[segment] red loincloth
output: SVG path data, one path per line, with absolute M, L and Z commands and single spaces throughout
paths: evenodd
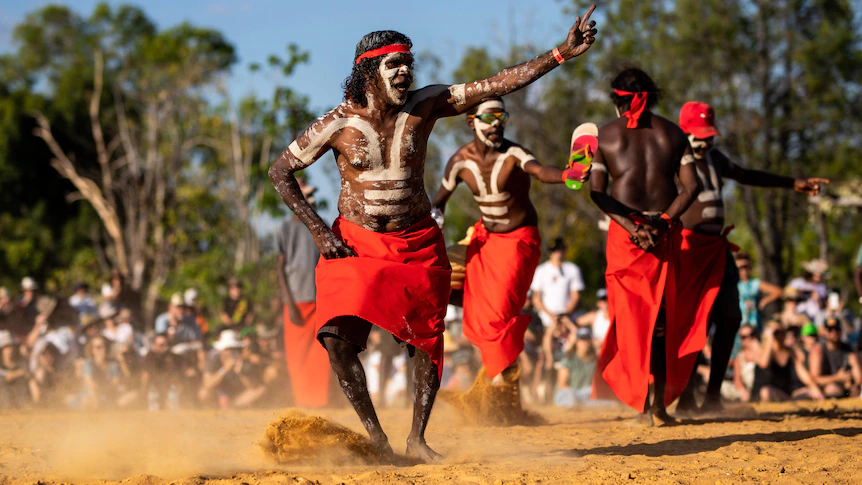
M 725 265 L 734 263 L 727 261 L 727 250 L 737 248 L 726 240 L 726 232 L 721 235 L 706 235 L 683 228 L 681 249 L 679 255 L 679 272 L 677 281 L 678 297 L 677 315 L 680 322 L 692 322 L 699 334 L 691 335 L 689 340 L 682 341 L 680 345 L 687 349 L 697 347 L 702 349 L 706 339 L 709 316 L 724 277 Z
M 357 316 L 389 332 L 397 338 L 427 353 L 438 367 L 438 376 L 442 375 L 444 318 L 449 298 L 451 271 L 442 233 L 430 215 L 405 230 L 385 233 L 373 232 L 339 217 L 333 225 L 333 232 L 357 253 L 357 257 L 319 261 L 316 274 L 317 288 L 318 329 L 336 317 Z
M 302 319 L 298 324 L 291 321 L 287 305 L 283 307 L 284 341 L 287 366 L 296 406 L 315 408 L 325 406 L 328 401 L 329 383 L 331 372 L 328 355 L 325 349 L 316 344 L 317 326 L 315 321 L 316 307 L 316 302 L 297 302 L 296 305 Z
M 530 316 L 521 314 L 532 279 L 541 255 L 541 240 L 537 226 L 523 227 L 507 233 L 490 233 L 480 221 L 474 227 L 475 231 L 467 249 L 467 257 L 463 304 L 463 331 L 468 340 L 480 349 L 484 368 L 489 378 L 493 378 L 515 361 L 524 347 L 524 336 L 530 321 Z
M 608 399 L 616 395 L 622 402 L 639 411 L 643 412 L 651 379 L 650 367 L 652 336 L 664 295 L 666 310 L 666 340 L 667 380 L 664 404 L 669 405 L 683 392 L 696 362 L 697 355 L 704 346 L 706 334 L 704 327 L 697 327 L 692 320 L 682 321 L 678 316 L 677 286 L 680 250 L 682 239 L 679 229 L 674 229 L 648 254 L 629 241 L 629 233 L 613 221 L 608 232 L 606 278 L 610 327 L 599 358 L 593 390 L 593 398 Z

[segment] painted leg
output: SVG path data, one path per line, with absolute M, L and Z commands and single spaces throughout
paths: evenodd
M 323 341 L 329 355 L 331 365 L 345 395 L 354 408 L 375 447 L 380 455 L 387 458 L 394 457 L 393 451 L 381 426 L 368 391 L 365 372 L 358 355 L 360 349 L 355 345 L 335 337 L 323 337 Z
M 425 432 L 437 392 L 440 385 L 437 367 L 431 360 L 430 356 L 423 351 L 417 350 L 414 357 L 415 363 L 413 378 L 414 389 L 413 398 L 413 421 L 411 431 L 407 439 L 407 455 L 421 460 L 425 462 L 432 462 L 442 457 L 427 445 L 425 438 Z

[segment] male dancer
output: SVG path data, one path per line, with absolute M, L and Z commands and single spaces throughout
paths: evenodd
M 466 337 L 479 348 L 486 374 L 491 380 L 503 372 L 503 379 L 508 382 L 517 378 L 517 359 L 524 346 L 524 335 L 531 317 L 520 314 L 541 255 L 541 241 L 537 225 L 538 215 L 529 197 L 530 175 L 543 182 L 560 184 L 569 179 L 585 182 L 590 174 L 570 169 L 565 170 L 541 165 L 529 151 L 504 137 L 505 124 L 509 116 L 502 99 L 495 97 L 487 99 L 467 112 L 467 124 L 474 133 L 474 140 L 461 147 L 450 159 L 445 169 L 441 187 L 433 200 L 434 207 L 442 211 L 459 182 L 463 181 L 471 190 L 482 214 L 482 221 L 475 223 L 473 236 L 467 249 L 466 274 L 463 303 L 463 330 Z
M 697 102 L 686 102 L 680 111 L 679 126 L 689 139 L 694 155 L 696 172 L 704 189 L 681 218 L 684 228 L 682 232 L 683 243 L 680 264 L 687 270 L 679 274 L 679 318 L 698 321 L 695 326 L 706 329 L 710 324 L 715 326 L 710 367 L 710 375 L 706 396 L 701 408 L 703 412 L 721 411 L 720 390 L 729 362 L 736 334 L 739 329 L 742 317 L 740 312 L 738 288 L 739 274 L 731 253 L 731 244 L 727 241 L 722 197 L 723 179 L 729 178 L 743 185 L 792 188 L 798 192 L 813 195 L 819 194 L 820 183 L 828 183 L 828 179 L 816 178 L 797 179 L 744 168 L 734 163 L 719 150 L 713 148 L 714 136 L 721 136 L 715 125 L 714 111 L 708 104 Z M 681 411 L 692 412 L 697 409 L 691 384 L 676 407 Z
M 608 231 L 606 276 L 610 325 L 599 359 L 594 387 L 594 397 L 609 398 L 614 394 L 625 403 L 642 412 L 639 422 L 651 427 L 654 415 L 665 421 L 671 419 L 664 410 L 683 390 L 705 340 L 705 331 L 699 332 L 675 318 L 677 255 L 680 243 L 678 220 L 692 202 L 699 189 L 690 147 L 684 134 L 673 122 L 653 114 L 650 109 L 657 101 L 659 91 L 650 77 L 640 69 L 626 69 L 611 82 L 613 90 L 611 96 L 621 117 L 600 129 L 598 149 L 592 163 L 592 199 L 612 220 Z M 649 403 L 650 373 L 654 379 L 654 401 Z M 606 194 L 609 175 L 614 180 L 611 195 Z M 680 183 L 679 191 L 674 179 L 678 176 Z M 700 342 L 693 342 L 693 337 L 700 337 Z
M 449 295 L 450 271 L 442 233 L 430 215 L 431 205 L 424 188 L 423 175 L 427 141 L 434 124 L 439 118 L 460 114 L 487 97 L 500 96 L 526 86 L 565 61 L 586 52 L 594 41 L 595 23 L 589 20 L 595 5 L 570 30 L 566 41 L 552 51 L 481 81 L 449 86 L 436 85 L 409 92 L 413 77 L 412 43 L 405 35 L 392 31 L 372 32 L 357 44 L 353 70 L 346 82 L 345 101 L 317 120 L 295 140 L 270 168 L 270 178 L 287 205 L 308 226 L 321 253 L 317 276 L 318 338 L 327 350 L 335 374 L 378 450 L 386 456 L 392 453 L 371 401 L 358 354 L 364 347 L 372 324 L 381 327 L 403 342 L 419 348 L 414 375 L 414 422 L 407 440 L 407 454 L 427 461 L 439 456 L 426 445 L 424 434 L 442 372 L 444 316 Z M 330 229 L 304 199 L 292 173 L 308 167 L 328 150 L 334 152 L 342 182 L 338 207 L 341 215 Z

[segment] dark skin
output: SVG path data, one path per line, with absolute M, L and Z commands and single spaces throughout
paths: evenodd
M 720 235 L 725 225 L 724 204 L 721 196 L 724 178 L 733 180 L 743 185 L 762 187 L 792 188 L 798 192 L 809 195 L 817 195 L 820 191 L 820 184 L 829 183 L 829 179 L 817 178 L 793 178 L 745 168 L 734 163 L 720 151 L 712 147 L 714 141 L 713 137 L 702 139 L 692 137 L 690 140 L 693 150 L 697 175 L 704 189 L 681 218 L 685 228 L 697 232 L 710 235 Z M 710 374 L 706 397 L 700 410 L 709 412 L 721 410 L 720 391 L 722 381 L 729 364 L 735 338 L 740 322 L 716 322 Z M 681 410 L 694 411 L 695 407 L 692 390 L 688 390 L 677 408 Z
M 498 147 L 487 146 L 479 137 L 474 119 L 468 117 L 467 124 L 474 134 L 474 140 L 461 147 L 450 159 L 444 171 L 444 179 L 454 178 L 455 183 L 464 182 L 476 198 L 480 197 L 479 186 L 474 173 L 468 169 L 456 164 L 460 161 L 469 160 L 475 162 L 478 167 L 485 187 L 490 187 L 495 183 L 502 193 L 507 193 L 511 196 L 503 202 L 479 202 L 480 206 L 491 207 L 505 207 L 508 224 L 483 220 L 484 225 L 491 233 L 507 233 L 522 227 L 537 225 L 538 221 L 536 210 L 529 197 L 530 177 L 534 177 L 544 183 L 553 184 L 563 184 L 562 170 L 555 167 L 542 165 L 534 159 L 526 161 L 521 169 L 521 161 L 518 156 L 511 155 L 502 160 L 501 168 L 495 181 L 491 180 L 492 174 L 500 156 L 512 147 L 520 148 L 527 154 L 527 158 L 532 158 L 532 154 L 523 147 L 504 138 L 505 124 L 497 121 L 482 131 L 486 139 L 502 144 Z M 441 186 L 433 200 L 432 205 L 445 212 L 445 206 L 454 191 Z M 483 113 L 498 113 L 504 110 L 497 107 L 479 111 Z M 585 172 L 579 179 L 583 183 L 589 179 L 589 172 Z
M 461 114 L 487 97 L 500 96 L 521 89 L 557 67 L 558 63 L 550 51 L 528 62 L 504 70 L 488 79 L 455 86 L 431 86 L 415 91 L 408 91 L 413 79 L 413 56 L 405 52 L 381 56 L 379 73 L 367 83 L 367 106 L 363 107 L 351 101 L 346 101 L 314 122 L 276 161 L 269 170 L 271 181 L 292 211 L 311 231 L 322 256 L 327 259 L 355 256 L 355 251 L 338 238 L 302 195 L 294 173 L 307 167 L 330 149 L 335 156 L 342 183 L 338 206 L 340 214 L 348 221 L 372 231 L 383 232 L 403 230 L 429 215 L 431 206 L 424 188 L 423 175 L 428 138 L 437 119 Z M 344 391 L 380 452 L 392 456 L 388 441 L 379 423 L 368 393 L 364 371 L 358 360 L 356 347 L 335 338 L 323 338 L 331 362 Z M 407 441 L 407 454 L 421 460 L 432 461 L 439 457 L 425 442 L 424 432 L 439 384 L 436 367 L 423 352 L 418 352 L 413 426 Z M 564 59 L 571 59 L 586 52 L 595 40 L 595 23 L 588 19 L 596 7 L 592 6 L 583 17 L 579 17 L 558 49 Z
M 631 216 L 646 213 L 662 213 L 677 221 L 692 202 L 700 189 L 693 163 L 682 164 L 683 157 L 692 158 L 691 148 L 683 132 L 672 122 L 647 111 L 641 118 L 639 129 L 626 129 L 626 118 L 620 118 L 601 128 L 599 134 L 599 145 L 593 161 L 591 196 L 600 209 L 629 233 L 632 243 L 647 252 L 654 250 L 670 227 L 664 221 L 636 223 Z M 671 420 L 664 407 L 664 386 L 666 375 L 664 352 L 664 312 L 659 313 L 653 339 L 653 358 L 651 368 L 655 378 L 654 399 L 652 405 L 647 397 L 644 412 L 636 423 L 649 426 L 654 424 L 653 415 L 665 421 Z M 611 194 L 607 193 L 609 176 L 614 180 Z M 605 165 L 607 172 L 596 168 Z M 676 180 L 677 176 L 680 182 L 678 191 Z

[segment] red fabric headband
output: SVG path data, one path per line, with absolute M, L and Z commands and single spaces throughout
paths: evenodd
M 358 64 L 365 58 L 372 58 L 392 53 L 410 53 L 410 47 L 406 44 L 391 44 L 383 47 L 365 52 L 356 59 L 355 63 Z
M 623 114 L 628 118 L 627 127 L 629 129 L 637 128 L 641 116 L 646 109 L 646 105 L 649 92 L 631 92 L 614 89 L 615 94 L 622 97 L 627 96 L 633 96 L 633 100 L 631 101 L 630 110 Z

